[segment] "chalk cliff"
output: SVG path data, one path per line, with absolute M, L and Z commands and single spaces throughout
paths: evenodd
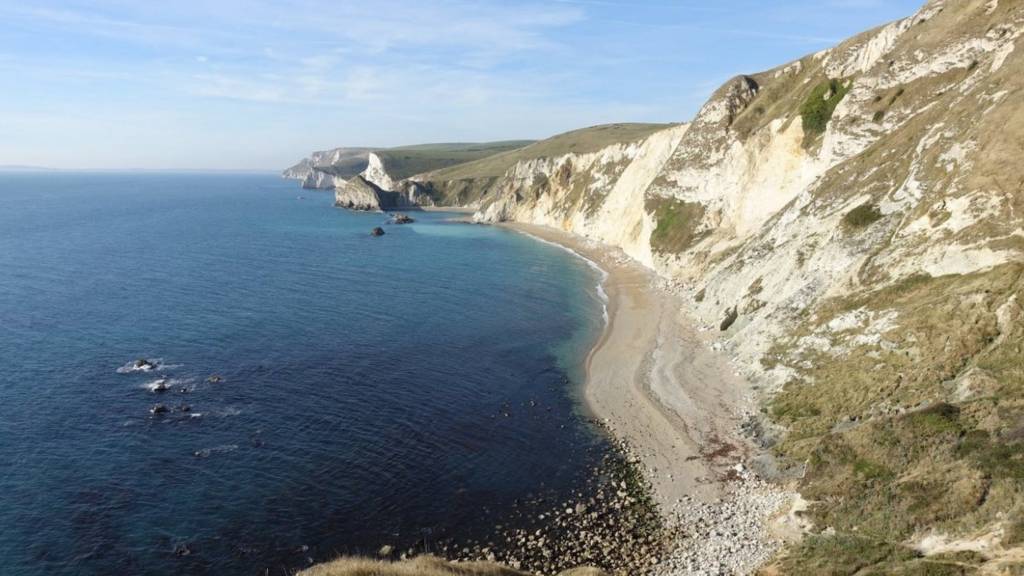
M 337 184 L 344 184 L 345 180 L 365 170 L 369 163 L 370 149 L 364 148 L 336 148 L 331 150 L 315 152 L 295 165 L 283 171 L 282 176 L 286 178 L 299 180 L 303 188 L 331 190 L 335 188 Z
M 472 161 L 526 146 L 531 141 L 503 141 L 487 143 L 471 143 L 429 144 L 392 148 L 347 147 L 315 152 L 281 173 L 283 177 L 299 180 L 304 188 L 331 190 L 342 187 L 351 178 L 358 175 L 385 190 L 396 190 L 398 182 L 416 174 Z
M 810 533 L 777 561 L 783 573 L 841 573 L 844 566 L 883 574 L 939 566 L 996 574 L 1024 558 L 1024 190 L 1024 52 L 1015 48 L 1024 27 L 1024 3 L 1019 0 L 931 0 L 912 16 L 854 37 L 834 47 L 768 71 L 734 77 L 715 93 L 691 122 L 681 125 L 597 127 L 475 161 L 418 174 L 390 183 L 410 201 L 474 207 L 479 222 L 519 221 L 552 226 L 615 246 L 659 273 L 672 288 L 687 296 L 694 321 L 721 334 L 716 343 L 763 392 L 763 415 L 749 425 L 784 464 L 779 476 L 792 479 L 809 503 Z
M 430 199 L 420 197 L 415 188 L 406 191 L 394 191 L 385 189 L 360 174 L 350 179 L 343 185 L 336 188 L 335 193 L 335 206 L 360 211 L 377 211 L 417 209 L 426 205 L 430 205 Z

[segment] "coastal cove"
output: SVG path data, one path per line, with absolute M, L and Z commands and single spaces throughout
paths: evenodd
M 354 214 L 332 208 L 329 195 L 296 189 L 271 175 L 12 174 L 0 180 L 0 256 L 5 274 L 0 280 L 2 386 L 8 399 L 0 408 L 0 505 L 6 512 L 0 544 L 12 575 L 144 572 L 151 574 L 281 574 L 346 553 L 374 554 L 382 544 L 421 552 L 492 536 L 495 525 L 533 524 L 530 502 L 542 509 L 587 491 L 593 472 L 613 451 L 605 436 L 589 422 L 575 397 L 584 377 L 584 360 L 603 328 L 599 273 L 569 253 L 508 230 L 454 223 L 449 214 L 421 211 L 412 225 L 389 226 L 381 214 Z M 157 362 L 155 371 L 133 372 L 125 368 L 141 356 Z M 382 224 L 388 235 L 372 239 L 367 231 Z M 170 408 L 167 414 L 150 414 L 158 402 Z
M 0 144 L 0 576 L 1024 576 L 1024 70 L 1024 0 L 890 0 L 886 2 L 624 2 L 597 0 L 442 2 L 182 2 L 165 5 L 44 0 L 5 8 L 0 61 L 9 71 Z
M 749 573 L 770 558 L 786 540 L 798 536 L 801 526 L 791 510 L 802 505 L 797 497 L 747 468 L 752 463 L 773 461 L 744 428 L 756 411 L 756 394 L 750 383 L 736 372 L 728 356 L 715 350 L 715 332 L 698 330 L 700 323 L 690 314 L 680 290 L 614 247 L 548 226 L 507 221 L 499 225 L 569 251 L 602 271 L 602 292 L 606 297 L 605 328 L 586 359 L 586 377 L 580 400 L 627 455 L 640 475 L 660 515 L 664 545 L 649 555 L 654 574 L 668 574 L 680 570 L 712 569 L 733 573 Z

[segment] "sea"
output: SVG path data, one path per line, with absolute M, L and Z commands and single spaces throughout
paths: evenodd
M 572 253 L 504 228 L 469 224 L 460 213 L 414 212 L 412 225 L 388 224 L 388 215 L 338 210 L 329 192 L 306 190 L 273 174 L 43 172 L 0 174 L 0 573 L 11 576 L 150 574 L 284 575 L 342 554 L 374 555 L 382 545 L 429 552 L 444 543 L 483 539 L 498 526 L 512 526 L 516 507 L 526 500 L 554 502 L 579 490 L 610 447 L 579 401 L 585 358 L 603 328 L 599 271 Z M 387 234 L 372 238 L 376 225 Z

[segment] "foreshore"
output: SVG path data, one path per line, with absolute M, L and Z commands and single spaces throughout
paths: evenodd
M 607 297 L 607 325 L 587 360 L 583 397 L 587 408 L 629 451 L 642 470 L 667 527 L 675 534 L 669 559 L 659 559 L 661 574 L 716 573 L 746 573 L 772 556 L 779 543 L 765 526 L 792 497 L 781 489 L 756 477 L 745 464 L 758 450 L 741 432 L 741 424 L 757 411 L 752 386 L 737 374 L 724 355 L 711 349 L 713 335 L 700 332 L 686 316 L 684 303 L 650 270 L 611 247 L 549 227 L 511 222 L 503 226 L 567 248 L 598 265 L 606 274 L 602 285 Z

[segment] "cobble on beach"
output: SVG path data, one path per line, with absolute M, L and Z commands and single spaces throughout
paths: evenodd
M 595 470 L 590 493 L 579 492 L 576 499 L 543 506 L 524 502 L 537 523 L 535 528 L 518 528 L 496 535 L 492 540 L 442 547 L 442 555 L 461 561 L 476 560 L 493 561 L 536 574 L 547 575 L 580 566 L 596 566 L 613 575 L 634 576 L 700 576 L 749 574 L 771 559 L 780 549 L 781 541 L 766 530 L 769 520 L 784 508 L 793 496 L 776 485 L 765 481 L 741 464 L 731 471 L 723 497 L 713 502 L 701 502 L 691 498 L 682 498 L 667 510 L 659 509 L 650 496 L 650 487 L 634 451 L 618 440 L 619 458 L 611 457 Z
M 764 457 L 763 445 L 746 425 L 756 415 L 761 396 L 740 374 L 744 372 L 727 353 L 714 352 L 719 341 L 699 335 L 703 326 L 685 314 L 671 316 L 687 306 L 688 288 L 641 269 L 632 259 L 599 243 L 543 228 L 519 225 L 520 229 L 578 252 L 604 270 L 610 320 L 605 337 L 588 360 L 588 402 L 633 469 L 635 492 L 625 496 L 645 502 L 658 521 L 643 525 L 644 533 L 637 535 L 635 523 L 614 507 L 606 517 L 624 516 L 625 522 L 602 525 L 600 529 L 573 521 L 560 523 L 558 529 L 581 547 L 568 549 L 564 563 L 534 565 L 509 555 L 511 565 L 546 574 L 581 565 L 597 566 L 612 574 L 662 576 L 748 574 L 772 559 L 781 547 L 781 541 L 768 530 L 771 519 L 785 508 L 794 495 L 757 475 L 753 464 Z M 671 427 L 658 423 L 673 422 Z

